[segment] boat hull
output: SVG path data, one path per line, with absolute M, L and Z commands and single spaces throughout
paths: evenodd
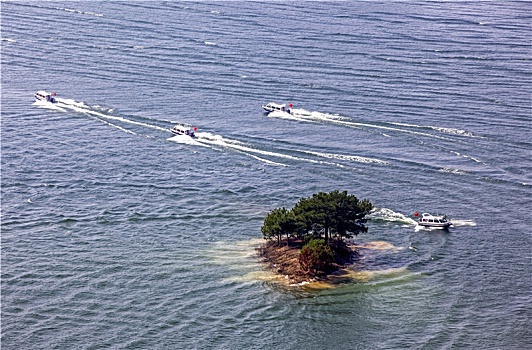
M 186 134 L 186 133 L 177 132 L 172 130 L 172 132 L 171 130 L 172 134 L 177 135 L 188 136 L 192 138 L 196 137 L 195 136 L 195 134 L 193 133 Z
M 437 228 L 446 229 L 450 227 L 453 224 L 449 222 L 445 223 L 418 223 L 419 226 L 430 228 Z

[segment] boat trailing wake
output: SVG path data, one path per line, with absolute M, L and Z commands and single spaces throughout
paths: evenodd
M 390 163 L 377 159 L 350 155 L 346 155 L 330 153 L 326 153 L 304 150 L 297 150 L 296 152 L 308 154 L 316 157 L 319 159 L 309 159 L 311 158 L 297 156 L 284 153 L 264 150 L 245 144 L 239 141 L 225 138 L 221 136 L 205 132 L 196 132 L 197 141 L 200 143 L 206 144 L 214 147 L 232 149 L 244 153 L 267 163 L 286 166 L 286 164 L 270 161 L 261 157 L 254 156 L 257 155 L 279 158 L 295 161 L 301 161 L 310 163 L 332 165 L 340 167 L 344 167 L 346 165 L 330 161 L 318 160 L 321 158 L 332 159 L 350 162 L 369 163 L 374 163 L 383 165 L 387 165 Z
M 382 160 L 352 155 L 347 155 L 328 153 L 323 153 L 305 150 L 294 150 L 292 155 L 284 152 L 267 150 L 235 140 L 230 139 L 208 132 L 195 132 L 196 137 L 192 138 L 186 135 L 174 135 L 168 138 L 169 141 L 196 146 L 200 146 L 218 150 L 229 149 L 246 155 L 267 164 L 281 166 L 290 166 L 283 161 L 303 162 L 328 165 L 340 167 L 347 167 L 347 164 L 331 161 L 335 160 L 350 163 L 354 162 L 363 163 L 371 163 L 385 165 L 389 164 Z M 37 101 L 33 104 L 41 108 L 46 108 L 63 112 L 72 111 L 90 116 L 101 122 L 125 132 L 135 135 L 142 135 L 117 124 L 114 122 L 139 126 L 169 133 L 171 128 L 151 124 L 110 114 L 114 110 L 110 109 L 105 113 L 100 106 L 90 106 L 84 103 L 70 99 L 60 98 L 56 98 L 56 103 L 52 103 L 43 101 Z M 293 153 L 307 154 L 314 157 L 302 157 Z M 169 123 L 169 120 L 157 120 L 161 122 Z M 275 160 L 267 158 L 274 158 Z
M 38 100 L 34 102 L 33 105 L 39 108 L 43 108 L 47 109 L 60 111 L 63 112 L 67 112 L 67 110 L 61 107 L 56 104 L 53 104 L 49 102 Z
M 343 160 L 364 163 L 375 163 L 385 165 L 389 165 L 389 162 L 373 158 L 358 156 L 344 155 L 338 154 L 324 153 L 309 151 L 302 151 L 302 152 L 322 157 L 327 158 Z
M 92 108 L 84 103 L 75 101 L 70 99 L 56 98 L 57 103 L 51 103 L 43 101 L 37 101 L 33 104 L 39 108 L 43 108 L 65 112 L 69 110 L 91 116 L 106 124 L 117 128 L 125 132 L 137 135 L 137 133 L 110 122 L 108 120 L 118 121 L 123 123 L 136 125 L 150 128 L 163 131 L 168 131 L 167 129 L 158 126 L 136 121 L 122 117 L 105 114 Z
M 401 123 L 395 123 L 391 122 L 390 124 L 400 126 L 409 127 L 414 128 L 429 129 L 437 131 L 444 133 L 453 134 L 462 136 L 473 137 L 479 137 L 477 136 L 476 136 L 472 133 L 464 130 L 452 128 L 448 128 L 431 126 L 424 126 L 411 124 Z
M 459 220 L 454 219 L 450 220 L 452 221 L 454 227 L 472 226 L 477 226 L 476 222 L 472 220 Z
M 447 134 L 470 137 L 476 137 L 473 134 L 464 130 L 449 128 L 400 123 L 388 122 L 390 123 L 382 123 L 382 125 L 358 122 L 353 121 L 352 119 L 347 117 L 314 111 L 312 112 L 302 109 L 292 109 L 290 113 L 279 111 L 274 111 L 268 114 L 268 117 L 306 122 L 311 122 L 316 123 L 323 122 L 350 127 L 358 127 L 373 128 L 382 130 L 406 133 L 427 137 L 436 138 L 446 140 L 453 140 L 445 137 L 429 133 L 411 130 L 407 129 L 409 128 L 424 129 L 431 130 Z M 390 137 L 388 136 L 390 135 L 384 134 L 382 135 Z

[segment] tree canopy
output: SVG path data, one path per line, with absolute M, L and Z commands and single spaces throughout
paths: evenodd
M 308 198 L 301 198 L 291 211 L 283 207 L 274 209 L 267 215 L 261 230 L 265 239 L 277 238 L 279 243 L 285 234 L 288 240 L 291 236 L 301 237 L 309 234 L 316 238 L 323 238 L 326 245 L 331 237 L 348 238 L 361 232 L 367 232 L 365 216 L 374 208 L 367 199 L 359 200 L 355 195 L 348 195 L 346 191 L 340 192 L 336 190 L 328 193 L 320 192 L 315 194 Z
M 268 214 L 261 229 L 264 238 L 266 239 L 277 238 L 279 245 L 283 235 L 287 235 L 287 241 L 291 235 L 296 231 L 296 221 L 294 216 L 292 212 L 283 207 L 274 209 Z

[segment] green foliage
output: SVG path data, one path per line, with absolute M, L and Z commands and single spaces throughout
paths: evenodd
M 335 235 L 348 238 L 361 232 L 366 232 L 367 228 L 364 224 L 367 220 L 363 218 L 370 212 L 373 207 L 371 203 L 367 200 L 358 200 L 356 196 L 347 194 L 347 191 L 333 191 L 329 193 L 320 192 L 309 198 L 302 198 L 295 206 L 292 211 L 295 216 L 299 226 L 318 237 L 323 236 L 327 244 L 330 236 Z
M 333 263 L 334 254 L 330 246 L 322 239 L 311 239 L 308 243 L 303 246 L 300 253 L 299 260 L 301 266 L 304 271 L 316 274 L 320 271 L 326 271 L 328 267 Z
M 361 232 L 367 232 L 366 221 L 365 217 L 373 208 L 372 204 L 366 199 L 360 200 L 354 195 L 348 195 L 346 191 L 340 192 L 336 190 L 329 193 L 320 192 L 308 198 L 301 198 L 291 211 L 283 207 L 272 210 L 267 216 L 261 229 L 264 239 L 270 239 L 277 238 L 279 243 L 284 235 L 288 240 L 294 235 L 300 238 L 304 238 L 305 243 L 312 238 L 323 238 L 328 245 L 330 237 L 349 238 Z
M 261 228 L 261 231 L 265 239 L 270 239 L 277 238 L 279 244 L 280 243 L 282 236 L 286 234 L 287 240 L 296 230 L 296 221 L 294 216 L 292 212 L 283 207 L 274 209 L 268 214 Z

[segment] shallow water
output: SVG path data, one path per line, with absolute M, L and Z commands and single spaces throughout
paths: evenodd
M 175 3 L 149 2 L 3 2 L 1 16 L 1 65 L 2 346 L 7 349 L 186 348 L 352 349 L 357 348 L 443 348 L 522 349 L 532 342 L 530 330 L 532 292 L 530 272 L 531 152 L 531 4 L 527 2 L 366 2 L 356 3 L 294 2 L 195 2 Z M 377 207 L 368 224 L 370 231 L 355 238 L 354 244 L 394 247 L 390 249 L 361 249 L 364 259 L 350 271 L 356 279 L 328 289 L 282 285 L 258 262 L 253 250 L 261 241 L 260 227 L 269 210 L 280 206 L 290 208 L 303 196 L 339 189 L 369 200 Z M 447 213 L 455 224 L 449 231 L 416 229 L 413 212 Z M 312 112 L 298 117 L 268 117 L 259 107 L 273 100 Z M 169 130 L 175 122 L 198 125 L 197 140 L 171 136 Z M 33 93 L 41 89 L 58 92 L 58 104 L 34 103 Z

